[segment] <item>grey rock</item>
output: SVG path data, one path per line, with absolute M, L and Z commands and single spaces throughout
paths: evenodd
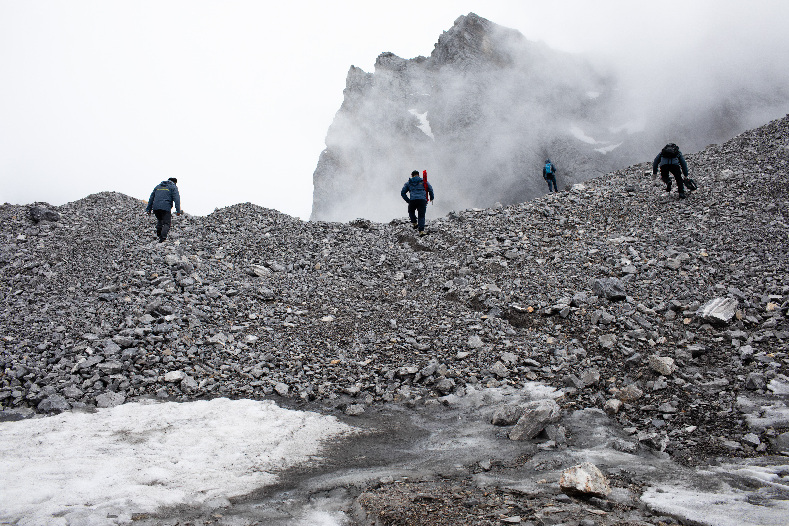
M 515 425 L 523 413 L 523 409 L 517 406 L 511 405 L 505 405 L 507 406 L 502 406 L 496 409 L 491 420 L 491 423 L 496 426 L 506 426 Z
M 748 374 L 745 383 L 745 387 L 750 390 L 758 390 L 765 389 L 767 383 L 765 378 L 763 374 L 754 372 Z
M 362 404 L 353 404 L 348 406 L 345 410 L 345 414 L 351 416 L 359 416 L 365 412 L 365 406 Z
M 614 277 L 595 279 L 592 286 L 592 288 L 596 295 L 611 301 L 617 301 L 624 300 L 626 296 L 625 288 L 623 282 L 619 279 Z
M 60 220 L 60 214 L 55 211 L 49 209 L 45 207 L 39 206 L 32 206 L 29 210 L 29 216 L 32 221 L 36 223 L 43 221 L 48 221 L 55 222 Z
M 122 393 L 114 392 L 107 392 L 96 396 L 96 403 L 97 407 L 102 408 L 109 408 L 114 407 L 120 405 L 124 403 L 126 398 Z
M 773 447 L 778 453 L 789 456 L 789 432 L 785 432 L 780 434 L 771 441 Z
M 511 440 L 524 440 L 531 439 L 535 437 L 544 430 L 547 425 L 557 422 L 560 418 L 561 414 L 561 410 L 555 400 L 545 399 L 527 403 L 523 408 L 523 414 L 508 435 Z
M 37 409 L 42 412 L 60 412 L 69 410 L 71 407 L 67 400 L 62 395 L 51 395 L 44 399 L 38 404 Z
M 729 324 L 734 317 L 738 306 L 737 300 L 733 298 L 716 298 L 709 301 L 697 310 L 696 315 L 709 323 L 720 326 Z

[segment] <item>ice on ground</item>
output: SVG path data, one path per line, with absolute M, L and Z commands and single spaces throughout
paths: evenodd
M 650 488 L 640 497 L 652 510 L 677 517 L 694 524 L 724 526 L 786 526 L 789 515 L 789 500 L 771 500 L 769 506 L 750 503 L 749 494 L 731 489 L 724 491 L 704 492 L 678 486 L 661 486 Z
M 411 109 L 408 111 L 419 119 L 420 123 L 418 127 L 421 131 L 431 138 L 435 140 L 435 138 L 432 132 L 429 122 L 427 118 L 427 112 L 421 113 L 414 109 Z
M 594 150 L 600 153 L 605 154 L 606 154 L 621 146 L 622 142 L 615 144 L 599 148 L 597 148 Z
M 64 413 L 51 417 L 0 423 L 0 521 L 19 525 L 124 524 L 130 522 L 132 513 L 151 513 L 163 506 L 186 505 L 220 505 L 230 498 L 276 482 L 280 470 L 315 459 L 328 439 L 354 433 L 355 429 L 332 417 L 280 408 L 270 401 L 215 399 L 188 403 L 139 402 L 90 413 Z
M 780 380 L 777 378 L 773 378 L 769 383 L 767 387 L 772 392 L 777 395 L 789 395 L 789 382 Z

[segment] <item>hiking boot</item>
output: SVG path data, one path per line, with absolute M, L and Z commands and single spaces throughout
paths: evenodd
M 670 185 L 666 187 L 665 191 L 670 193 L 671 191 L 671 187 Z
M 412 228 L 415 229 L 419 228 L 418 227 L 418 223 L 417 222 L 413 222 L 412 224 Z
M 680 193 L 679 196 L 680 199 L 682 199 L 686 198 L 686 194 L 684 193 Z
M 160 237 L 158 241 L 159 243 L 163 243 L 165 240 L 165 238 Z
M 426 232 L 424 231 L 419 231 L 419 236 L 422 237 L 420 236 L 425 236 L 426 234 Z

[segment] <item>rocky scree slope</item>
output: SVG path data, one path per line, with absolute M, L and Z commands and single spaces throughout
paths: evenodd
M 700 189 L 682 201 L 652 179 L 650 163 L 633 166 L 561 192 L 514 206 L 464 210 L 428 220 L 429 236 L 417 238 L 406 219 L 383 225 L 360 219 L 346 224 L 301 221 L 248 203 L 225 208 L 204 217 L 176 217 L 169 241 L 158 245 L 141 201 L 116 193 L 99 193 L 57 208 L 45 204 L 0 206 L 0 309 L 0 400 L 4 416 L 110 406 L 148 396 L 185 401 L 218 396 L 253 398 L 276 397 L 317 402 L 353 416 L 378 403 L 451 404 L 471 386 L 522 386 L 535 380 L 563 389 L 562 409 L 605 408 L 635 439 L 622 447 L 651 447 L 690 464 L 707 455 L 751 455 L 780 451 L 789 422 L 764 418 L 789 377 L 789 243 L 789 116 L 687 157 Z M 730 319 L 708 321 L 697 309 L 718 297 L 737 302 Z

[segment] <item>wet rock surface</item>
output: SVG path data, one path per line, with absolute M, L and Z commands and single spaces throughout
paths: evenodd
M 143 398 L 184 401 L 221 396 L 309 403 L 353 421 L 387 406 L 442 409 L 482 389 L 523 389 L 537 382 L 554 389 L 562 417 L 529 441 L 509 441 L 512 417 L 502 412 L 499 428 L 491 424 L 493 412 L 478 415 L 490 434 L 533 458 L 535 442 L 552 451 L 581 446 L 566 420 L 577 411 L 595 410 L 622 432 L 611 447 L 618 452 L 640 452 L 690 468 L 713 461 L 732 463 L 786 453 L 789 428 L 789 230 L 788 117 L 686 157 L 700 188 L 682 201 L 651 179 L 651 164 L 644 163 L 517 206 L 456 211 L 443 218 L 428 217 L 429 235 L 419 239 L 405 219 L 382 224 L 361 220 L 345 224 L 301 221 L 251 204 L 238 204 L 203 217 L 179 216 L 166 243 L 159 244 L 141 201 L 116 193 L 99 193 L 63 206 L 33 205 L 54 213 L 35 221 L 30 206 L 0 206 L 1 419 L 111 406 Z M 716 308 L 703 308 L 719 297 L 737 308 L 719 324 Z M 419 487 L 381 488 L 381 492 L 419 494 Z M 471 474 L 446 478 L 464 488 Z M 527 522 L 537 519 L 513 508 Z M 411 499 L 415 508 L 432 503 Z

